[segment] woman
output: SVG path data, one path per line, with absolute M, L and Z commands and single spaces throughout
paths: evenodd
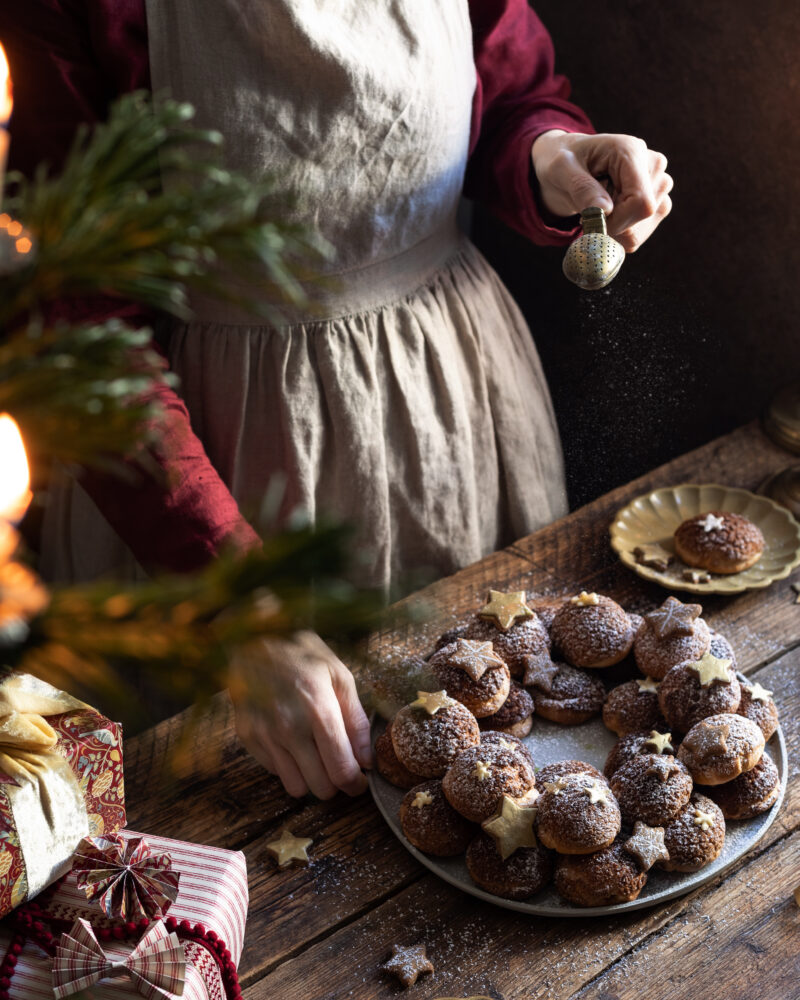
M 454 224 L 461 192 L 487 202 L 499 216 L 538 243 L 565 244 L 575 235 L 575 214 L 592 203 L 610 212 L 609 230 L 631 252 L 671 209 L 665 158 L 631 136 L 595 135 L 583 113 L 567 101 L 568 83 L 553 73 L 553 46 L 525 0 L 117 0 L 13 0 L 0 10 L 0 36 L 7 45 L 17 92 L 12 149 L 23 170 L 46 158 L 57 163 L 78 121 L 99 119 L 120 91 L 149 86 L 196 105 L 198 124 L 223 131 L 230 165 L 255 175 L 267 171 L 281 179 L 275 212 L 318 229 L 337 250 L 312 309 L 295 312 L 278 328 L 196 296 L 194 321 L 172 329 L 167 360 L 181 378 L 181 396 L 163 391 L 169 417 L 158 461 L 173 474 L 169 489 L 152 481 L 135 492 L 88 475 L 63 495 L 51 518 L 49 562 L 53 575 L 84 577 L 119 568 L 131 552 L 142 566 L 188 571 L 213 558 L 222 544 L 256 545 L 257 537 L 238 509 L 257 500 L 276 471 L 287 477 L 284 513 L 300 505 L 312 516 L 323 510 L 355 520 L 370 558 L 369 581 L 384 586 L 423 565 L 445 574 L 567 513 L 561 451 L 550 399 L 530 333 L 497 276 Z M 317 636 L 301 635 L 291 642 L 264 644 L 261 672 L 272 688 L 268 708 L 237 707 L 239 730 L 249 749 L 295 796 L 361 792 L 370 756 L 368 726 L 350 673 Z M 110 533 L 102 537 L 95 504 L 127 549 Z M 614 201 L 595 176 L 611 176 Z

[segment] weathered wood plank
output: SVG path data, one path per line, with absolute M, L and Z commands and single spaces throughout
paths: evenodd
M 335 872 L 325 865 L 325 886 L 318 896 L 319 915 L 285 900 L 286 894 L 297 893 L 300 883 L 316 880 L 313 868 L 298 875 L 275 872 L 253 890 L 246 959 L 242 964 L 248 1000 L 279 996 L 286 1000 L 341 1000 L 353 990 L 360 1000 L 393 996 L 398 991 L 376 971 L 394 943 L 426 942 L 438 971 L 435 980 L 415 986 L 415 998 L 429 998 L 487 993 L 504 997 L 548 998 L 567 997 L 693 904 L 694 895 L 613 921 L 528 918 L 483 904 L 453 889 L 428 874 L 345 927 L 318 941 L 325 913 L 330 912 L 324 895 L 332 892 L 339 921 L 347 914 L 340 904 L 362 874 L 345 864 Z M 759 681 L 776 692 L 791 760 L 800 760 L 800 652 L 795 651 L 757 672 Z M 756 850 L 760 853 L 800 827 L 800 785 L 791 781 L 781 813 Z M 372 858 L 380 858 L 380 843 L 370 848 L 366 877 L 373 880 Z M 384 826 L 387 856 L 394 865 L 394 843 Z M 274 968 L 282 946 L 293 957 Z M 699 889 L 701 897 L 714 896 L 716 887 Z M 371 830 L 368 815 L 357 829 Z M 314 890 L 305 885 L 304 899 L 311 899 Z M 414 875 L 400 866 L 404 881 Z M 384 895 L 390 887 L 389 880 L 382 887 Z

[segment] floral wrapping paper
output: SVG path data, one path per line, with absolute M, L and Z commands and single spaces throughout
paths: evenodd
M 175 871 L 180 875 L 178 895 L 167 913 L 178 921 L 188 920 L 192 926 L 199 923 L 222 939 L 230 951 L 232 961 L 237 967 L 242 952 L 248 904 L 248 892 L 246 863 L 242 853 L 123 830 L 118 835 L 124 840 L 143 836 L 152 852 L 169 854 Z M 9 1000 L 52 1000 L 51 961 L 37 946 L 29 941 L 20 954 L 9 989 Z M 225 1000 L 225 994 L 217 964 L 207 949 L 198 943 L 188 941 L 183 944 L 187 962 L 186 977 L 182 1000 Z M 44 913 L 57 921 L 71 922 L 77 917 L 84 917 L 97 929 L 111 924 L 99 908 L 87 903 L 85 891 L 78 887 L 76 872 L 69 872 L 60 884 L 45 896 Z M 140 997 L 129 980 L 117 979 L 91 987 L 91 1000 L 117 1000 L 124 997 Z M 106 955 L 118 961 L 125 958 L 134 948 L 135 942 L 113 942 L 102 942 Z M 5 950 L 9 934 L 0 926 L 0 949 Z
M 45 717 L 57 735 L 54 751 L 64 759 L 75 776 L 85 804 L 87 834 L 93 836 L 118 831 L 125 823 L 124 789 L 121 727 L 89 707 Z M 18 781 L 6 774 L 0 772 L 0 917 L 28 899 L 29 885 L 18 827 L 11 802 L 11 789 L 19 785 Z M 53 859 L 53 880 L 69 868 L 71 854 L 81 837 L 63 850 L 64 857 Z M 26 817 L 26 822 L 35 823 L 37 817 Z

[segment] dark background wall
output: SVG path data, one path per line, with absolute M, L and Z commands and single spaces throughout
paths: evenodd
M 673 212 L 641 250 L 628 257 L 617 279 L 602 292 L 582 292 L 561 276 L 562 249 L 536 248 L 477 209 L 473 236 L 514 293 L 531 326 L 550 381 L 564 442 L 573 508 L 635 476 L 756 416 L 778 387 L 800 376 L 800 339 L 797 334 L 800 297 L 800 5 L 782 0 L 762 0 L 758 5 L 736 0 L 537 0 L 533 5 L 553 35 L 558 69 L 572 79 L 574 100 L 586 109 L 598 130 L 636 134 L 667 155 L 675 184 Z

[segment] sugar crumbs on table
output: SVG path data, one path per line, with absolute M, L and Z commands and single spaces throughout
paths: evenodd
M 309 865 L 310 861 L 307 851 L 313 842 L 311 838 L 296 837 L 288 829 L 284 829 L 280 838 L 267 844 L 266 848 L 276 859 L 280 868 L 285 868 L 293 864 Z
M 434 967 L 427 957 L 424 945 L 405 947 L 393 944 L 390 959 L 379 967 L 384 971 L 395 976 L 404 987 L 412 986 L 421 974 L 434 972 Z

